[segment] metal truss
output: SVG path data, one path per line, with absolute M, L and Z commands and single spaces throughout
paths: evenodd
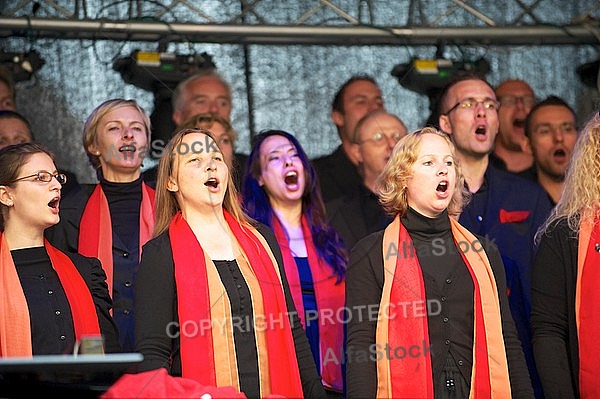
M 178 0 L 119 0 L 113 1 L 91 0 L 18 0 L 0 7 L 0 38 L 17 37 L 165 42 L 190 42 L 254 44 L 347 45 L 429 45 L 436 43 L 502 45 L 528 45 L 598 44 L 600 40 L 599 0 L 582 0 L 575 3 L 580 7 L 563 7 L 565 2 L 559 1 L 553 6 L 562 12 L 563 24 L 549 24 L 540 11 L 543 0 L 512 0 L 510 6 L 513 12 L 509 21 L 494 20 L 490 15 L 498 15 L 497 2 L 475 2 L 467 0 L 389 0 L 407 11 L 403 26 L 381 26 L 373 23 L 382 5 L 382 1 L 364 0 L 346 0 L 343 8 L 333 0 L 259 0 L 221 1 L 221 6 L 206 7 L 208 1 Z M 450 13 L 472 23 L 451 25 L 447 23 Z M 563 15 L 570 9 L 582 10 L 576 15 Z

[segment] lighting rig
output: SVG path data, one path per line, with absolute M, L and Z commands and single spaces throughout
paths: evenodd
M 12 52 L 0 51 L 0 64 L 9 72 L 10 76 L 14 82 L 17 82 L 29 80 L 45 63 L 37 51 L 32 50 L 27 52 Z
M 397 78 L 400 85 L 410 90 L 418 93 L 428 95 L 431 114 L 426 123 L 427 125 L 438 126 L 438 116 L 437 112 L 439 97 L 443 88 L 457 75 L 464 73 L 474 73 L 484 77 L 490 70 L 490 65 L 483 57 L 473 62 L 463 61 L 455 61 L 438 56 L 434 59 L 422 59 L 414 58 L 408 63 L 395 65 L 391 71 L 391 75 Z
M 132 84 L 145 90 L 150 91 L 154 94 L 154 108 L 150 117 L 152 125 L 152 140 L 161 140 L 165 143 L 169 140 L 175 127 L 172 117 L 172 107 L 171 100 L 173 92 L 178 83 L 202 69 L 213 69 L 217 67 L 212 60 L 212 56 L 204 52 L 200 54 L 182 55 L 166 52 L 151 52 L 136 50 L 129 55 L 115 60 L 113 64 L 113 69 L 119 72 L 126 83 Z

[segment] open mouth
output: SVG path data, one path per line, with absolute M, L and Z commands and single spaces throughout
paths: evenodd
M 287 173 L 286 172 L 284 179 L 285 184 L 290 185 L 294 185 L 298 183 L 298 173 L 295 171 L 291 171 Z
M 558 149 L 553 152 L 553 156 L 554 158 L 558 158 L 560 160 L 564 160 L 567 158 L 567 154 L 565 150 L 563 149 Z
M 215 188 L 215 189 L 217 188 L 219 183 L 218 179 L 214 178 L 209 178 L 204 184 L 205 186 Z
M 487 130 L 485 126 L 478 126 L 475 131 L 476 134 L 479 135 L 485 135 L 487 132 Z
M 436 188 L 436 191 L 444 193 L 447 191 L 448 187 L 448 182 L 446 181 L 441 181 Z
M 119 148 L 119 152 L 134 152 L 136 151 L 136 147 L 133 145 L 124 145 Z
M 513 122 L 513 126 L 519 128 L 524 128 L 525 126 L 525 120 L 523 119 L 515 119 Z
M 48 206 L 53 209 L 58 209 L 60 200 L 60 197 L 54 197 L 48 204 Z

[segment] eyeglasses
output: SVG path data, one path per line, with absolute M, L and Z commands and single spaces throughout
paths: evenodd
M 394 132 L 389 135 L 387 135 L 382 132 L 377 132 L 370 138 L 361 141 L 357 144 L 361 144 L 367 142 L 372 142 L 376 144 L 376 145 L 380 145 L 385 143 L 387 142 L 386 138 L 391 138 L 394 143 L 396 143 L 404 136 L 402 133 L 398 132 Z
M 522 103 L 524 107 L 533 107 L 536 101 L 535 97 L 530 95 L 524 96 L 507 95 L 499 96 L 499 101 L 501 106 L 508 107 L 514 107 L 518 102 Z
M 470 110 L 474 110 L 479 104 L 483 105 L 484 109 L 489 110 L 495 110 L 497 111 L 499 107 L 499 103 L 495 100 L 490 98 L 486 98 L 482 100 L 478 100 L 474 98 L 468 98 L 462 100 L 458 102 L 447 111 L 444 115 L 448 115 L 451 112 L 457 109 Z
M 62 185 L 63 185 L 67 182 L 67 178 L 65 174 L 60 173 L 56 172 L 55 174 L 45 171 L 40 171 L 36 173 L 28 176 L 21 177 L 10 182 L 8 184 L 34 177 L 35 179 L 32 181 L 42 182 L 46 183 L 51 182 L 52 178 L 56 178 L 57 181 Z
M 553 132 L 560 131 L 561 134 L 568 134 L 577 133 L 577 130 L 575 124 L 571 122 L 566 122 L 556 125 L 546 123 L 537 125 L 532 131 L 536 134 L 543 135 L 547 135 Z

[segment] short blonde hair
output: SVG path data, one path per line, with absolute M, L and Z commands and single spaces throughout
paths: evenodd
M 231 138 L 234 143 L 237 138 L 237 133 L 233 128 L 228 120 L 216 114 L 207 113 L 205 114 L 198 114 L 191 117 L 187 119 L 179 125 L 177 127 L 176 131 L 189 128 L 198 128 L 208 130 L 211 128 L 214 123 L 218 123 L 222 125 L 225 129 L 226 134 Z
M 150 119 L 143 108 L 133 99 L 127 100 L 118 98 L 116 99 L 110 99 L 103 102 L 93 110 L 84 123 L 83 136 L 83 141 L 84 149 L 92 166 L 96 169 L 99 169 L 101 165 L 100 163 L 99 156 L 89 151 L 89 146 L 93 144 L 97 144 L 98 128 L 100 121 L 106 114 L 116 109 L 123 107 L 133 107 L 140 113 L 145 127 L 148 140 L 148 144 L 150 144 L 151 124 Z
M 421 144 L 422 138 L 425 134 L 433 134 L 444 138 L 448 144 L 454 160 L 454 166 L 456 173 L 456 183 L 454 192 L 448 207 L 448 213 L 453 216 L 459 215 L 467 201 L 470 195 L 464 184 L 464 180 L 459 163 L 455 155 L 455 147 L 448 135 L 432 127 L 426 127 L 410 133 L 401 139 L 394 148 L 390 158 L 376 184 L 380 203 L 387 214 L 393 217 L 397 215 L 401 217 L 405 215 L 408 209 L 407 188 L 407 183 L 412 175 L 411 169 L 417 159 Z

